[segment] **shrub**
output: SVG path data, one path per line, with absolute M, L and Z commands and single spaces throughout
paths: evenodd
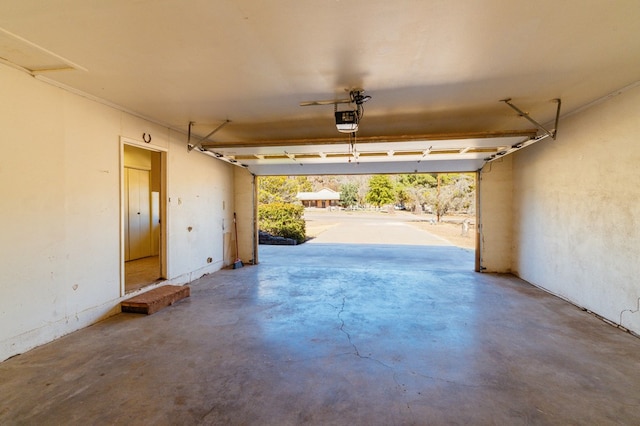
M 286 203 L 277 202 L 273 203 L 259 205 L 258 210 L 259 229 L 272 235 L 294 239 L 299 243 L 305 242 L 306 237 L 306 231 L 305 222 L 303 218 L 304 209 L 302 205 L 298 205 Z

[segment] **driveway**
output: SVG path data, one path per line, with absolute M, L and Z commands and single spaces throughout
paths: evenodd
M 440 237 L 410 224 L 417 219 L 414 215 L 404 212 L 396 212 L 392 214 L 376 212 L 332 212 L 325 210 L 306 210 L 305 215 L 308 233 L 316 236 L 301 245 L 295 246 L 281 246 L 259 245 L 259 256 L 260 265 L 308 268 L 316 268 L 351 267 L 355 269 L 375 270 L 380 272 L 401 269 L 448 271 L 473 272 L 475 264 L 475 254 L 473 250 L 460 248 Z
M 316 228 L 320 228 L 321 232 L 314 238 L 309 241 L 310 244 L 330 244 L 334 243 L 343 244 L 381 244 L 435 246 L 452 246 L 447 240 L 424 230 L 418 229 L 408 222 L 417 220 L 414 215 L 402 212 L 387 213 L 373 212 L 336 212 L 308 210 L 304 213 L 308 229 L 312 231 Z

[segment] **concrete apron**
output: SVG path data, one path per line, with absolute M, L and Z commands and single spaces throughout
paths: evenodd
M 317 242 L 298 246 L 260 247 L 261 265 L 220 271 L 193 282 L 191 297 L 153 315 L 122 314 L 0 364 L 0 424 L 291 424 L 640 424 L 640 340 L 614 328 L 575 307 L 510 276 L 473 273 L 473 253 L 456 247 L 324 244 Z

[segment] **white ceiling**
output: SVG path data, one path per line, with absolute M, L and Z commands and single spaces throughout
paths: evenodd
M 56 0 L 0 0 L 0 58 L 50 81 L 70 87 L 186 133 L 191 121 L 194 143 L 226 120 L 232 121 L 205 141 L 209 150 L 247 165 L 254 174 L 298 174 L 476 170 L 490 152 L 497 153 L 528 137 L 513 137 L 510 131 L 529 129 L 533 126 L 499 100 L 509 98 L 539 122 L 553 125 L 556 109 L 555 98 L 561 98 L 563 115 L 640 80 L 640 2 L 636 0 L 457 1 L 453 0 L 382 1 L 376 0 L 246 0 L 230 1 L 198 0 Z M 348 136 L 335 131 L 332 106 L 299 107 L 301 101 L 345 98 L 345 89 L 363 87 L 372 98 L 366 105 L 355 147 L 360 156 L 336 154 L 349 152 Z

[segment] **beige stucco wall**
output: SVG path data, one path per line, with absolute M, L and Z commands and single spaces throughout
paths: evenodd
M 235 210 L 237 214 L 238 236 L 238 249 L 240 259 L 245 263 L 258 262 L 257 236 L 257 196 L 256 177 L 245 169 L 236 167 L 234 171 L 235 205 Z
M 122 239 L 121 180 L 122 140 L 142 143 L 143 132 L 154 136 L 150 145 L 166 151 L 167 159 L 167 226 L 168 230 L 167 271 L 170 283 L 184 283 L 223 267 L 223 234 L 229 231 L 232 221 L 234 167 L 196 151 L 187 152 L 185 135 L 49 85 L 11 68 L 0 66 L 0 198 L 0 360 L 56 338 L 118 312 L 121 299 Z
M 233 178 L 233 166 L 195 150 L 188 152 L 186 148 L 187 142 L 185 136 L 172 131 L 170 135 L 171 148 L 168 154 L 168 243 L 169 247 L 168 272 L 171 282 L 178 283 L 188 282 L 219 269 L 225 266 L 224 251 L 224 235 L 232 230 L 233 213 L 229 206 L 234 205 Z M 208 258 L 212 258 L 212 263 L 208 263 Z
M 487 272 L 507 273 L 511 271 L 513 228 L 512 171 L 512 159 L 509 155 L 485 165 L 479 174 L 479 180 L 478 191 L 479 203 L 478 217 L 480 226 L 478 228 L 479 235 L 480 265 L 482 271 Z
M 640 334 L 640 261 L 640 124 L 640 85 L 560 120 L 557 140 L 547 140 L 519 151 L 513 158 L 514 246 L 512 268 L 523 279 L 571 301 L 635 332 Z

